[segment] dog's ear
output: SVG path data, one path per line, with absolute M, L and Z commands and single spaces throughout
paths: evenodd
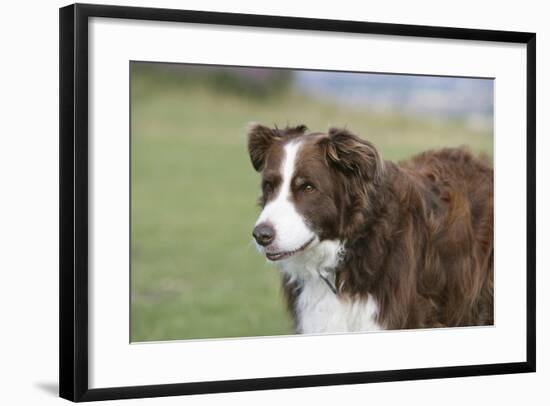
M 348 176 L 356 176 L 378 184 L 383 172 L 383 160 L 373 144 L 361 138 L 345 129 L 331 128 L 328 133 L 328 137 L 321 140 L 321 144 L 324 149 L 327 162 Z
M 327 137 L 323 137 L 319 142 L 328 165 L 344 177 L 341 182 L 342 188 L 342 202 L 343 208 L 340 221 L 340 234 L 347 239 L 354 235 L 367 218 L 367 212 L 376 198 L 376 191 L 381 182 L 384 171 L 384 163 L 374 145 L 364 140 L 345 129 L 331 128 Z
M 264 168 L 267 152 L 275 140 L 280 137 L 279 132 L 269 128 L 260 124 L 252 124 L 248 133 L 248 150 L 252 164 L 255 170 L 259 172 Z

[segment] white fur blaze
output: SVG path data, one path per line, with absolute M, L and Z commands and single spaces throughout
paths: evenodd
M 280 169 L 282 180 L 277 196 L 266 205 L 262 211 L 255 225 L 265 222 L 269 222 L 275 228 L 275 239 L 272 244 L 279 251 L 293 251 L 298 249 L 305 244 L 315 236 L 313 232 L 306 224 L 303 217 L 299 214 L 291 200 L 291 184 L 295 171 L 295 165 L 301 143 L 297 142 L 290 142 L 284 146 L 284 156 Z

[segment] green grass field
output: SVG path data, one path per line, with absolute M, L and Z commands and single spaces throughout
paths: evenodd
M 131 341 L 144 341 L 291 334 L 291 325 L 282 300 L 278 273 L 256 252 L 251 240 L 251 231 L 258 212 L 259 176 L 251 167 L 246 150 L 246 129 L 249 122 L 260 122 L 268 125 L 305 124 L 312 130 L 322 131 L 331 126 L 343 126 L 374 142 L 386 159 L 399 160 L 425 149 L 447 146 L 468 145 L 473 151 L 483 151 L 492 157 L 492 134 L 490 130 L 474 130 L 457 121 L 429 120 L 393 114 L 381 114 L 341 107 L 306 98 L 290 91 L 265 99 L 218 92 L 207 84 L 168 79 L 160 73 L 133 64 L 131 82 L 132 241 L 131 288 Z

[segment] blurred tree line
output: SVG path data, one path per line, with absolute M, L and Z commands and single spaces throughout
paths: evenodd
M 159 73 L 154 77 L 158 78 L 158 85 L 180 86 L 198 85 L 207 87 L 217 92 L 226 93 L 233 93 L 254 98 L 265 98 L 283 93 L 292 87 L 293 77 L 293 70 L 238 67 L 227 67 L 207 65 L 194 65 L 163 63 L 149 63 L 133 62 L 131 68 L 133 73 Z

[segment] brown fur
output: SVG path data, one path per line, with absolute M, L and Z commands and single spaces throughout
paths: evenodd
M 379 304 L 378 323 L 388 329 L 482 325 L 493 324 L 493 171 L 486 159 L 475 158 L 466 148 L 449 148 L 425 152 L 398 164 L 383 160 L 372 144 L 345 130 L 331 129 L 328 134 L 306 134 L 305 126 L 280 130 L 255 125 L 249 135 L 249 150 L 254 169 L 261 171 L 269 190 L 277 187 L 275 170 L 281 159 L 281 147 L 292 138 L 303 137 L 305 141 L 297 167 L 295 205 L 322 239 L 339 239 L 345 242 L 345 255 L 336 271 L 336 284 L 340 297 L 351 299 L 373 295 Z M 294 302 L 301 286 L 284 282 L 284 287 L 290 310 L 294 316 Z M 309 180 L 317 186 L 315 194 L 299 193 L 300 178 Z M 269 200 L 269 192 L 264 189 L 261 204 Z

